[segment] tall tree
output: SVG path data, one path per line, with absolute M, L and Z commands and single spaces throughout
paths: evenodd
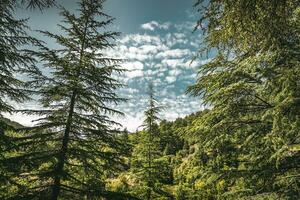
M 25 113 L 40 115 L 35 126 L 25 131 L 25 135 L 16 137 L 18 152 L 9 158 L 13 166 L 19 166 L 20 162 L 26 166 L 22 168 L 22 173 L 15 176 L 19 189 L 14 198 L 21 199 L 49 199 L 54 200 L 75 198 L 79 199 L 86 198 L 90 199 L 104 197 L 111 199 L 123 199 L 127 196 L 107 191 L 105 187 L 105 177 L 112 176 L 118 167 L 122 165 L 119 149 L 120 145 L 116 139 L 114 126 L 119 125 L 109 118 L 113 114 L 123 114 L 112 107 L 125 100 L 118 97 L 114 90 L 122 86 L 114 77 L 123 71 L 118 64 L 121 60 L 105 56 L 106 49 L 114 47 L 113 41 L 120 33 L 104 30 L 111 25 L 114 19 L 103 12 L 103 0 L 82 0 L 79 4 L 78 14 L 73 14 L 63 8 L 60 15 L 64 18 L 63 24 L 59 25 L 64 34 L 60 35 L 47 32 L 41 32 L 56 41 L 60 48 L 55 50 L 43 47 L 37 55 L 48 70 L 48 75 L 36 76 L 31 84 L 40 94 L 40 102 L 42 109 L 38 110 L 24 110 Z
M 22 102 L 28 98 L 26 91 L 24 87 L 24 82 L 20 80 L 20 75 L 26 73 L 32 73 L 36 70 L 33 65 L 35 61 L 31 54 L 31 51 L 23 47 L 29 45 L 37 45 L 38 41 L 28 35 L 27 30 L 28 32 L 29 28 L 26 24 L 28 20 L 20 19 L 16 19 L 15 14 L 15 5 L 12 1 L 4 0 L 0 4 L 0 73 L 0 114 L 4 112 L 11 112 L 13 109 L 12 105 L 7 102 L 10 101 Z
M 55 0 L 26 0 L 28 1 L 21 0 L 21 3 L 26 5 L 27 7 L 28 8 L 33 9 L 37 8 L 42 9 L 56 5 L 55 4 Z M 15 0 L 13 1 L 17 1 L 19 0 Z
M 140 189 L 139 194 L 137 194 L 140 198 L 149 200 L 164 196 L 168 196 L 169 195 L 159 187 L 162 167 L 164 167 L 159 159 L 162 157 L 163 153 L 160 149 L 160 138 L 158 126 L 159 118 L 159 113 L 162 109 L 155 98 L 154 90 L 152 83 L 150 83 L 148 93 L 148 106 L 144 114 L 145 118 L 143 125 L 144 129 L 140 134 L 139 132 L 138 141 L 133 150 L 133 157 L 131 166 L 131 170 L 136 176 L 139 181 Z M 133 189 L 137 191 L 139 189 Z
M 13 105 L 16 103 L 21 103 L 29 99 L 29 93 L 28 88 L 26 88 L 24 77 L 29 75 L 38 73 L 38 71 L 34 65 L 36 60 L 32 56 L 32 51 L 28 49 L 40 43 L 37 40 L 28 35 L 29 28 L 27 25 L 27 20 L 23 19 L 19 19 L 15 16 L 16 8 L 15 2 L 7 0 L 2 0 L 0 3 L 0 178 L 0 198 L 2 198 L 2 194 L 7 193 L 1 190 L 5 188 L 7 181 L 11 181 L 7 175 L 8 171 L 8 162 L 4 157 L 6 150 L 13 144 L 9 137 L 5 132 L 8 127 L 7 121 L 3 117 L 3 113 L 11 113 L 16 110 Z
M 28 9 L 35 9 L 37 8 L 41 10 L 46 8 L 51 7 L 55 5 L 55 0 L 11 0 L 10 3 L 15 5 L 13 6 L 15 7 L 24 6 Z
M 197 83 L 189 91 L 195 95 L 200 95 L 211 108 L 209 112 L 199 119 L 190 130 L 196 140 L 204 149 L 204 153 L 210 157 L 209 161 L 201 166 L 204 172 L 200 179 L 210 179 L 206 182 L 206 189 L 216 190 L 209 195 L 215 198 L 235 198 L 239 196 L 266 196 L 285 199 L 298 199 L 300 195 L 299 163 L 300 153 L 296 146 L 300 144 L 299 137 L 299 84 L 300 77 L 299 28 L 299 1 L 291 0 L 280 1 L 274 0 L 266 1 L 262 0 L 254 1 L 240 0 L 236 1 L 218 0 L 205 1 L 199 0 L 196 6 L 199 10 L 201 15 L 198 25 L 204 29 L 205 39 L 208 49 L 213 49 L 215 55 L 211 62 L 201 67 Z M 222 187 L 218 186 L 222 183 Z
M 161 108 L 157 105 L 157 102 L 154 97 L 153 85 L 150 82 L 149 87 L 149 92 L 148 90 L 149 99 L 149 103 L 148 108 L 145 112 L 145 116 L 144 125 L 146 129 L 147 135 L 148 136 L 146 145 L 147 151 L 147 165 L 146 170 L 147 176 L 146 180 L 148 188 L 147 193 L 147 199 L 150 200 L 152 199 L 152 189 L 154 186 L 155 180 L 153 172 L 154 166 L 154 161 L 153 163 L 154 157 L 154 153 L 153 147 L 155 147 L 154 140 L 155 134 L 157 134 L 157 122 L 159 119 L 158 115 Z

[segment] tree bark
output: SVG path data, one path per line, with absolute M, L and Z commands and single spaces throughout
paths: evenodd
M 54 182 L 52 192 L 51 200 L 57 200 L 61 189 L 61 179 L 65 162 L 66 160 L 66 155 L 68 148 L 69 139 L 72 121 L 74 110 L 76 95 L 76 91 L 74 90 L 72 94 L 70 105 L 69 112 L 66 124 L 66 128 L 64 133 L 62 145 L 59 156 L 58 160 L 58 164 L 56 170 L 56 174 L 54 178 Z

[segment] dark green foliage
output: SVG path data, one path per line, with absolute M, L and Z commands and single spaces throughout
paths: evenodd
M 141 199 L 147 199 L 147 193 L 149 188 L 147 184 L 150 177 L 153 184 L 151 188 L 151 199 L 176 199 L 179 194 L 181 189 L 186 191 L 186 188 L 182 188 L 186 179 L 185 177 L 191 174 L 186 167 L 186 161 L 191 161 L 191 164 L 196 164 L 189 159 L 192 158 L 190 151 L 192 152 L 193 146 L 186 140 L 182 137 L 187 126 L 192 125 L 193 121 L 201 116 L 203 112 L 199 112 L 183 118 L 179 118 L 172 122 L 164 120 L 156 124 L 153 128 L 155 135 L 152 141 L 150 150 L 152 154 L 151 171 L 151 177 L 149 174 L 148 162 L 149 146 L 149 133 L 145 130 L 127 135 L 129 139 L 126 143 L 132 144 L 131 153 L 127 159 L 130 164 L 130 168 L 121 172 L 117 178 L 111 179 L 109 187 L 115 191 L 123 192 L 127 192 Z M 193 190 L 189 189 L 189 194 L 185 196 L 187 198 L 194 195 Z M 192 187 L 187 185 L 184 187 Z
M 144 128 L 145 132 L 141 135 L 139 143 L 132 153 L 134 158 L 132 166 L 134 171 L 139 174 L 141 180 L 145 181 L 145 190 L 142 198 L 150 200 L 155 196 L 156 185 L 159 181 L 159 164 L 156 159 L 158 159 L 161 155 L 161 151 L 159 151 L 158 140 L 159 136 L 158 127 L 157 122 L 158 124 L 159 117 L 158 116 L 161 109 L 154 97 L 153 85 L 151 83 L 149 86 L 149 104 L 147 109 L 145 112 Z
M 17 152 L 8 158 L 14 167 L 23 165 L 21 173 L 16 174 L 15 178 L 18 185 L 15 195 L 11 195 L 13 199 L 68 199 L 97 198 L 114 195 L 105 189 L 105 179 L 112 176 L 122 166 L 121 147 L 116 136 L 117 131 L 112 127 L 118 124 L 109 118 L 109 116 L 122 113 L 110 107 L 115 105 L 124 100 L 116 95 L 115 90 L 122 85 L 112 76 L 122 72 L 118 65 L 121 60 L 104 57 L 105 49 L 115 46 L 111 43 L 119 33 L 106 31 L 105 28 L 113 22 L 113 18 L 103 13 L 102 8 L 103 1 L 93 0 L 83 0 L 79 5 L 79 14 L 75 15 L 62 8 L 61 16 L 65 19 L 60 27 L 66 34 L 58 35 L 47 32 L 42 32 L 47 36 L 55 40 L 62 47 L 58 49 L 50 49 L 43 47 L 37 55 L 52 74 L 35 77 L 31 84 L 40 94 L 39 101 L 43 109 L 39 110 L 24 110 L 25 113 L 41 115 L 36 126 L 24 129 L 24 133 L 15 138 Z
M 37 45 L 38 41 L 28 35 L 26 32 L 29 29 L 26 24 L 27 20 L 22 19 L 18 19 L 14 16 L 15 8 L 15 4 L 8 0 L 2 0 L 0 4 L 0 73 L 0 115 L 4 112 L 10 112 L 14 109 L 11 104 L 7 103 L 9 99 L 9 101 L 23 102 L 24 100 L 28 99 L 28 95 L 24 87 L 24 82 L 17 77 L 21 75 L 34 73 L 37 71 L 33 65 L 35 61 L 32 55 L 30 50 L 24 48 L 25 45 Z
M 26 5 L 27 8 L 33 9 L 37 8 L 42 9 L 48 7 L 54 6 L 55 4 L 55 0 L 13 0 L 18 3 L 21 2 L 21 3 Z
M 179 136 L 178 132 L 179 127 L 176 127 L 177 123 L 175 120 L 175 123 L 169 122 L 168 122 L 165 120 L 164 120 L 160 123 L 159 130 L 159 137 L 160 139 L 159 144 L 159 148 L 161 152 L 163 152 L 164 155 L 175 155 L 179 148 L 180 149 L 181 149 L 183 145 L 183 141 L 181 137 Z
M 82 0 L 75 15 L 61 7 L 63 20 L 59 27 L 65 33 L 61 35 L 40 31 L 60 45 L 58 49 L 41 48 L 38 54 L 26 48 L 40 43 L 26 34 L 26 20 L 16 20 L 14 16 L 15 8 L 19 5 L 24 5 L 28 8 L 43 8 L 54 5 L 55 0 L 44 0 L 14 1 L 3 0 L 0 4 L 0 160 L 0 199 L 22 200 L 35 199 L 93 199 L 202 200 L 229 199 L 252 200 L 268 199 L 292 200 L 300 198 L 300 141 L 299 137 L 300 123 L 300 2 L 295 0 L 198 0 L 195 5 L 200 15 L 198 25 L 203 31 L 205 47 L 199 51 L 201 57 L 205 52 L 212 56 L 211 61 L 200 67 L 197 82 L 187 91 L 194 96 L 200 96 L 209 109 L 171 122 L 164 120 L 160 122 L 159 115 L 161 109 L 154 97 L 153 85 L 149 89 L 149 102 L 142 131 L 130 134 L 127 130 L 121 131 L 115 127 L 119 124 L 110 119 L 112 115 L 122 114 L 113 107 L 123 100 L 114 92 L 122 85 L 114 77 L 124 71 L 118 67 L 120 60 L 104 56 L 106 49 L 114 47 L 113 42 L 119 33 L 107 31 L 114 19 L 102 12 L 104 0 Z M 11 112 L 15 110 L 8 101 L 22 102 L 27 99 L 31 91 L 39 95 L 40 110 L 26 110 L 22 112 L 41 116 L 34 127 L 24 127 L 1 117 L 2 112 Z M 34 66 L 36 56 L 43 65 L 48 75 L 42 75 Z M 28 74 L 26 83 L 15 77 Z
M 38 70 L 34 67 L 35 60 L 32 55 L 32 51 L 25 48 L 25 46 L 34 46 L 39 45 L 38 41 L 27 34 L 29 28 L 27 25 L 27 20 L 23 19 L 16 19 L 15 12 L 16 8 L 14 2 L 9 0 L 2 0 L 0 3 L 0 178 L 1 176 L 0 185 L 0 198 L 3 199 L 3 195 L 8 191 L 6 186 L 11 180 L 8 175 L 10 173 L 9 162 L 5 157 L 5 152 L 7 149 L 12 147 L 13 141 L 10 140 L 10 137 L 5 134 L 5 130 L 17 128 L 15 127 L 19 125 L 11 122 L 1 116 L 7 112 L 11 113 L 16 110 L 13 106 L 14 103 L 21 103 L 29 99 L 29 91 L 25 84 L 24 77 L 38 73 Z
M 205 164 L 195 164 L 206 173 L 197 179 L 206 183 L 201 192 L 213 198 L 227 198 L 235 199 L 239 197 L 251 198 L 249 196 L 257 198 L 261 195 L 267 197 L 277 196 L 281 199 L 296 199 L 300 197 L 299 189 L 300 181 L 298 176 L 299 172 L 299 151 L 292 147 L 299 143 L 299 100 L 300 61 L 299 44 L 299 2 L 291 0 L 285 1 L 248 1 L 244 0 L 234 1 L 213 1 L 199 1 L 196 6 L 200 9 L 201 17 L 199 23 L 205 31 L 205 40 L 208 49 L 216 49 L 216 54 L 212 61 L 200 68 L 198 82 L 188 90 L 193 94 L 203 97 L 204 102 L 212 107 L 209 112 L 194 122 L 187 132 L 194 136 L 194 140 L 202 149 L 203 153 L 209 155 Z M 205 188 L 217 189 L 211 193 Z M 224 181 L 222 188 L 218 185 Z
M 20 124 L 19 123 L 6 118 L 2 118 L 0 119 L 1 125 L 0 124 L 1 128 L 0 129 L 4 131 L 5 130 L 9 129 L 14 130 L 22 128 L 24 128 L 24 126 Z

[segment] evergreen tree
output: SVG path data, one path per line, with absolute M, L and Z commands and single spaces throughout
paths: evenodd
M 37 8 L 41 10 L 45 8 L 50 7 L 55 5 L 55 0 L 11 0 L 11 3 L 15 4 L 15 6 L 19 6 L 20 5 L 24 6 L 29 9 L 35 9 Z
M 20 19 L 16 19 L 15 14 L 15 5 L 12 1 L 4 0 L 0 4 L 0 73 L 0 115 L 4 112 L 9 112 L 13 111 L 13 106 L 7 102 L 10 101 L 14 101 L 19 103 L 24 101 L 28 99 L 28 95 L 24 87 L 24 82 L 20 80 L 19 76 L 28 73 L 33 73 L 37 70 L 33 65 L 35 61 L 31 54 L 30 50 L 24 48 L 25 45 L 37 45 L 38 41 L 27 34 L 29 28 L 26 24 L 28 20 Z
M 34 65 L 36 61 L 32 55 L 32 51 L 27 48 L 39 45 L 39 41 L 28 35 L 29 28 L 27 25 L 27 20 L 23 19 L 17 19 L 15 15 L 16 9 L 16 2 L 8 0 L 2 0 L 0 3 L 0 178 L 0 199 L 6 192 L 6 185 L 13 180 L 11 180 L 8 175 L 9 171 L 8 162 L 5 158 L 5 154 L 8 149 L 12 147 L 13 143 L 11 139 L 6 133 L 7 130 L 12 128 L 3 117 L 3 113 L 11 113 L 15 111 L 14 104 L 17 103 L 21 103 L 29 99 L 30 94 L 25 82 L 24 77 L 38 73 L 37 67 L 36 69 Z
M 166 155 L 175 155 L 177 151 L 182 149 L 183 143 L 184 143 L 182 138 L 180 136 L 180 125 L 176 123 L 177 122 L 176 120 L 175 123 L 168 122 L 165 120 L 164 120 L 160 122 L 159 127 L 159 132 L 160 138 L 159 145 L 160 151 L 166 152 Z
M 200 67 L 198 82 L 189 90 L 192 94 L 202 96 L 205 102 L 211 109 L 190 127 L 189 133 L 195 136 L 194 140 L 203 148 L 202 153 L 209 157 L 208 161 L 200 165 L 199 181 L 205 183 L 201 190 L 212 198 L 235 198 L 248 196 L 283 199 L 296 199 L 300 198 L 299 183 L 299 164 L 300 152 L 296 147 L 299 143 L 299 82 L 300 78 L 299 51 L 299 14 L 300 10 L 299 2 L 294 0 L 280 1 L 273 0 L 269 1 L 260 0 L 254 1 L 241 0 L 237 1 L 214 0 L 208 1 L 199 0 L 196 5 L 199 9 L 201 17 L 198 23 L 205 31 L 206 50 L 213 49 L 217 52 L 211 62 Z
M 48 32 L 41 32 L 53 39 L 60 45 L 60 49 L 50 49 L 44 46 L 37 55 L 51 74 L 35 77 L 31 84 L 40 94 L 39 101 L 43 109 L 38 110 L 24 110 L 25 113 L 40 115 L 35 126 L 26 130 L 24 134 L 16 138 L 18 151 L 9 158 L 12 167 L 16 167 L 23 163 L 22 173 L 16 175 L 15 180 L 18 187 L 17 193 L 11 198 L 18 199 L 84 199 L 82 198 L 93 199 L 104 197 L 110 199 L 127 199 L 126 195 L 110 192 L 105 189 L 105 178 L 111 177 L 122 164 L 120 153 L 120 145 L 117 141 L 114 126 L 118 124 L 109 118 L 113 114 L 123 114 L 111 107 L 124 100 L 118 97 L 114 90 L 122 86 L 113 76 L 123 71 L 118 64 L 120 60 L 105 56 L 105 50 L 114 46 L 113 41 L 120 33 L 103 30 L 111 25 L 114 19 L 103 13 L 103 0 L 82 0 L 79 4 L 78 14 L 73 14 L 63 8 L 61 14 L 64 19 L 63 24 L 58 26 L 65 32 L 62 36 Z
M 28 0 L 27 3 L 27 8 L 37 8 L 42 9 L 46 7 L 54 6 L 55 4 L 55 0 Z M 23 0 L 22 3 L 25 3 Z
M 132 145 L 130 140 L 129 139 L 129 132 L 126 128 L 120 133 L 122 134 L 120 140 L 122 144 L 124 147 L 123 151 L 126 156 L 130 156 L 132 152 Z
M 192 121 L 200 117 L 206 111 L 193 114 L 183 118 L 179 118 L 172 122 L 163 120 L 153 128 L 153 140 L 151 146 L 152 160 L 151 182 L 152 188 L 148 187 L 149 169 L 148 161 L 149 149 L 149 136 L 147 129 L 137 132 L 129 134 L 128 141 L 123 135 L 121 136 L 123 143 L 132 145 L 132 149 L 131 154 L 125 156 L 126 160 L 130 160 L 130 169 L 125 169 L 115 177 L 109 180 L 109 188 L 114 191 L 129 193 L 141 199 L 147 199 L 148 192 L 151 190 L 151 199 L 205 199 L 205 195 L 200 195 L 195 192 L 205 184 L 200 181 L 195 182 L 198 178 L 200 166 L 206 163 L 208 159 L 206 154 L 202 150 L 198 144 L 189 143 L 185 139 L 184 146 L 180 135 L 183 134 L 187 126 L 192 126 Z
M 162 195 L 162 190 L 158 187 L 159 183 L 161 166 L 159 166 L 159 159 L 162 155 L 162 151 L 160 149 L 159 142 L 160 138 L 158 126 L 159 119 L 158 115 L 162 107 L 158 105 L 157 101 L 154 96 L 153 84 L 149 84 L 149 89 L 148 94 L 149 96 L 147 109 L 144 114 L 145 115 L 145 119 L 143 124 L 144 130 L 140 132 L 137 139 L 137 143 L 133 149 L 131 169 L 132 173 L 137 174 L 137 179 L 139 179 L 139 185 L 142 185 L 143 187 L 133 189 L 138 196 L 143 199 L 156 199 L 157 197 Z
M 147 190 L 146 198 L 149 200 L 153 199 L 152 194 L 152 190 L 155 186 L 155 177 L 154 172 L 155 168 L 154 163 L 155 155 L 155 151 L 157 151 L 154 147 L 158 146 L 154 143 L 155 136 L 156 138 L 157 136 L 157 122 L 159 119 L 158 115 L 161 108 L 157 105 L 157 101 L 154 97 L 154 93 L 153 86 L 150 82 L 149 87 L 149 103 L 148 108 L 145 112 L 145 116 L 144 125 L 146 130 L 147 136 L 147 141 L 146 145 L 147 151 L 146 160 L 147 164 L 146 171 L 147 174 L 146 179 L 148 189 Z

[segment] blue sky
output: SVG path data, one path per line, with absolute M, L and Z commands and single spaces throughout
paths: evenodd
M 105 12 L 110 15 L 116 18 L 115 25 L 111 28 L 123 33 L 118 39 L 116 48 L 107 52 L 110 56 L 127 59 L 122 65 L 128 71 L 119 79 L 128 86 L 119 90 L 120 96 L 130 99 L 129 101 L 117 107 L 126 114 L 124 117 L 115 119 L 132 132 L 143 122 L 143 112 L 147 105 L 146 91 L 147 85 L 150 81 L 154 83 L 154 88 L 156 91 L 156 97 L 160 103 L 165 109 L 161 114 L 161 118 L 172 120 L 203 109 L 200 98 L 194 98 L 185 94 L 187 87 L 195 82 L 197 72 L 197 68 L 209 60 L 205 58 L 199 58 L 191 63 L 201 45 L 201 32 L 199 31 L 192 33 L 197 17 L 193 8 L 194 0 L 108 0 L 105 4 Z M 17 16 L 25 18 L 29 18 L 29 25 L 34 29 L 56 32 L 60 31 L 57 26 L 61 18 L 58 14 L 58 10 L 53 7 L 42 12 L 38 11 L 34 11 L 18 10 Z M 66 0 L 57 1 L 69 10 L 77 9 L 75 1 Z M 29 126 L 33 118 L 16 115 L 11 118 Z M 28 102 L 26 106 L 33 108 L 37 105 L 33 102 Z M 38 34 L 33 32 L 32 34 L 41 39 L 47 41 L 47 39 Z M 54 42 L 48 41 L 49 46 L 55 47 Z

